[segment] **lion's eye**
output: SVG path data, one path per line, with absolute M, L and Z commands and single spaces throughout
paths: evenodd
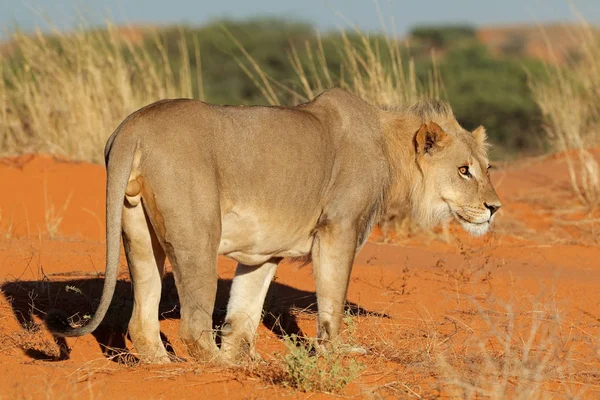
M 470 175 L 468 166 L 462 166 L 460 167 L 459 168 L 459 172 L 461 175 L 469 177 Z

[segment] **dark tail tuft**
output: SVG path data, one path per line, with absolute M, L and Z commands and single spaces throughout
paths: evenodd
M 44 320 L 46 327 L 54 334 L 58 336 L 72 336 L 72 332 L 77 329 L 70 324 L 67 315 L 63 311 L 54 309 L 48 312 Z

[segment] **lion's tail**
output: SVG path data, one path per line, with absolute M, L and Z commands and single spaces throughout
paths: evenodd
M 57 310 L 50 311 L 45 318 L 45 322 L 50 331 L 56 335 L 66 337 L 82 336 L 95 330 L 103 320 L 111 303 L 117 282 L 120 253 L 123 203 L 128 182 L 133 166 L 134 156 L 139 143 L 132 135 L 118 135 L 120 129 L 117 129 L 108 142 L 105 150 L 107 173 L 106 208 L 106 262 L 105 279 L 102 296 L 96 312 L 91 320 L 85 326 L 77 327 L 71 326 L 64 312 Z

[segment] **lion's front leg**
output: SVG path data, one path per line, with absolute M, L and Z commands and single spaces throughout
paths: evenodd
M 227 315 L 222 330 L 222 339 L 221 352 L 225 359 L 231 361 L 236 361 L 245 355 L 254 355 L 254 336 L 260 322 L 263 305 L 266 295 L 280 259 L 272 259 L 262 265 L 254 266 L 249 266 L 239 263 L 233 281 L 227 309 Z
M 350 276 L 354 260 L 357 241 L 357 233 L 351 223 L 342 222 L 337 224 L 330 223 L 318 232 L 316 236 L 312 254 L 318 309 L 318 343 L 327 347 L 335 345 L 341 331 L 343 317 L 344 305 L 346 299 Z

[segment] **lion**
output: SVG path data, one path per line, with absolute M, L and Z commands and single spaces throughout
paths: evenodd
M 103 292 L 96 313 L 86 325 L 74 328 L 60 311 L 49 313 L 46 323 L 53 333 L 64 337 L 81 336 L 94 331 L 104 319 L 115 289 L 122 237 L 134 292 L 134 305 L 128 329 L 135 351 L 144 363 L 166 363 L 171 361 L 161 340 L 158 313 L 165 258 L 170 259 L 179 296 L 181 320 L 178 334 L 192 356 L 200 360 L 236 360 L 253 351 L 253 343 L 267 291 L 282 258 L 310 257 L 313 265 L 318 309 L 318 343 L 325 345 L 339 342 L 343 312 L 352 267 L 356 255 L 388 207 L 402 205 L 410 208 L 415 219 L 427 227 L 454 218 L 472 235 L 486 234 L 501 203 L 490 181 L 485 128 L 480 127 L 469 133 L 458 124 L 448 103 L 435 100 L 420 101 L 406 108 L 377 107 L 346 91 L 336 88 L 324 92 L 311 101 L 294 107 L 266 106 L 221 106 L 188 99 L 163 100 L 140 109 L 126 118 L 109 138 L 105 148 L 107 175 L 106 210 L 106 271 Z M 217 255 L 225 255 L 238 262 L 218 348 L 213 337 L 212 315 L 217 292 Z

